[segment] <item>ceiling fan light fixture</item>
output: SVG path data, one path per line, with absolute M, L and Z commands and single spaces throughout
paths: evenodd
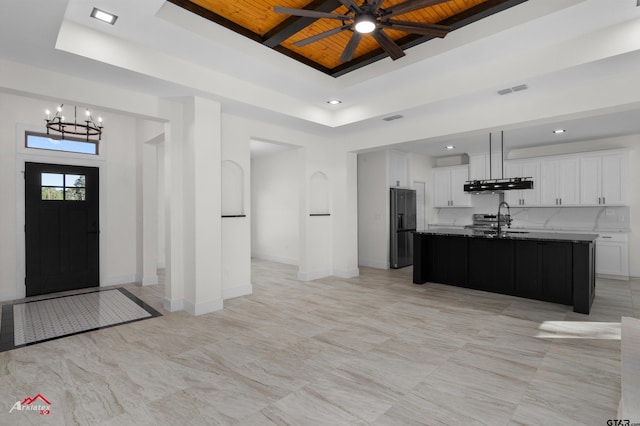
M 360 33 L 365 34 L 371 33 L 375 30 L 376 26 L 376 18 L 372 15 L 367 14 L 363 14 L 356 17 L 355 20 L 355 30 Z

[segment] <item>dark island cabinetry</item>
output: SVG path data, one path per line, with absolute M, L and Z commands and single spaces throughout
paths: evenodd
M 427 252 L 429 255 L 426 261 L 428 270 L 433 271 L 433 281 L 445 284 L 451 284 L 455 285 L 466 286 L 468 281 L 468 269 L 459 266 L 468 262 L 468 242 L 466 238 L 457 237 L 435 236 L 435 238 L 427 240 Z
M 558 237 L 550 237 L 546 234 L 494 238 L 478 236 L 465 232 L 446 234 L 434 232 L 414 233 L 414 283 L 420 284 L 431 282 L 447 284 L 574 306 L 574 311 L 588 314 L 595 294 L 594 244 L 590 236 L 564 240 Z
M 469 287 L 487 291 L 508 294 L 514 294 L 515 289 L 514 270 L 514 260 L 515 256 L 513 240 L 501 239 L 471 238 L 469 242 Z
M 572 304 L 573 273 L 572 262 L 572 254 L 573 244 L 560 242 L 518 241 L 515 246 L 515 269 L 516 295 L 534 299 L 570 305 Z

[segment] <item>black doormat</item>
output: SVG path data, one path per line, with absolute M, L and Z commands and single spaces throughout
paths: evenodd
M 125 289 L 124 288 L 101 290 L 78 294 L 18 303 L 2 306 L 2 316 L 0 322 L 0 352 L 6 351 L 59 338 L 160 316 L 161 314 Z

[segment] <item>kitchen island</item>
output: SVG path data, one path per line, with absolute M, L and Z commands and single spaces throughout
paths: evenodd
M 420 284 L 431 282 L 460 286 L 480 290 L 563 304 L 573 306 L 575 312 L 589 314 L 595 293 L 595 241 L 598 234 L 581 234 L 530 232 L 511 230 L 504 232 L 488 232 L 457 228 L 421 231 L 414 233 L 414 256 L 413 283 Z

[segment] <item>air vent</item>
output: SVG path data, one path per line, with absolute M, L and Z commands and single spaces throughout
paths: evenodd
M 496 92 L 500 95 L 505 95 L 511 93 L 520 91 L 528 89 L 528 87 L 526 84 L 522 84 L 509 88 L 507 88 L 499 90 Z
M 383 118 L 384 121 L 391 121 L 403 118 L 403 116 L 401 115 L 393 115 L 395 116 L 391 116 Z

